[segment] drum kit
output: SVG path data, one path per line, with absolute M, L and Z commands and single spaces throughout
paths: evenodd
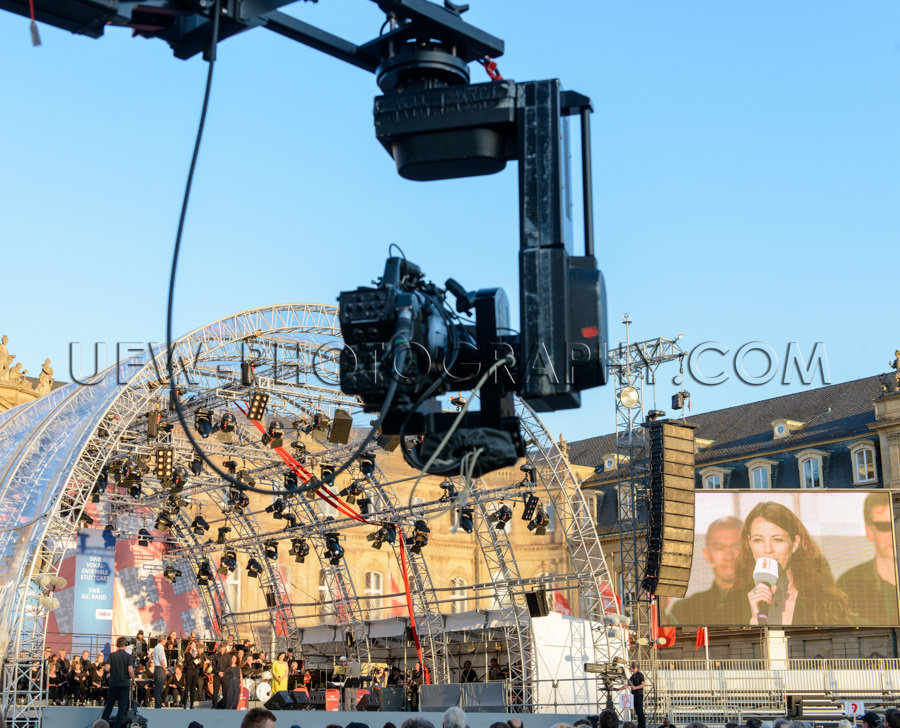
M 267 670 L 261 673 L 260 678 L 245 678 L 244 682 L 244 686 L 248 688 L 250 695 L 255 697 L 258 701 L 263 702 L 267 701 L 272 696 L 272 672 Z

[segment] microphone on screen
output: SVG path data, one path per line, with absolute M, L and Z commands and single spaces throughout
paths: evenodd
M 758 585 L 762 583 L 768 584 L 770 587 L 774 587 L 778 581 L 779 573 L 778 562 L 773 559 L 765 557 L 760 557 L 756 562 L 753 574 L 754 584 Z M 761 601 L 758 605 L 758 619 L 760 623 L 764 622 L 768 622 L 768 614 L 770 606 L 770 602 L 766 601 Z

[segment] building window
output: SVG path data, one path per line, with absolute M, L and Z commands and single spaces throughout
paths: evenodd
M 383 576 L 381 572 L 375 571 L 367 571 L 365 574 L 365 584 L 364 593 L 366 597 L 366 606 L 370 614 L 372 619 L 380 618 L 381 614 L 383 587 Z
M 766 489 L 770 488 L 769 473 L 768 469 L 764 466 L 759 466 L 751 469 L 751 483 L 753 489 Z
M 715 473 L 705 476 L 704 481 L 704 488 L 709 489 L 722 489 L 722 479 L 720 474 Z
M 451 613 L 458 613 L 465 612 L 468 606 L 467 599 L 467 583 L 465 579 L 461 577 L 454 577 L 449 581 L 452 588 L 451 595 Z
M 765 459 L 755 459 L 747 463 L 747 467 L 749 472 L 750 487 L 753 489 L 769 489 L 773 487 L 773 466 L 777 465 L 777 461 Z
M 700 470 L 700 480 L 702 489 L 722 489 L 727 487 L 727 482 L 726 477 L 728 470 L 717 467 L 709 467 Z
M 798 454 L 799 471 L 801 488 L 821 488 L 824 484 L 823 476 L 824 468 L 824 459 L 827 453 L 819 450 L 807 450 Z
M 877 480 L 877 473 L 875 463 L 875 451 L 873 446 L 869 443 L 859 443 L 851 447 L 851 453 L 853 460 L 853 476 L 854 484 L 860 484 L 871 483 Z

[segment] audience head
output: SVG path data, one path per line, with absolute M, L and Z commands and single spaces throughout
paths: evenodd
M 511 728 L 523 728 L 523 724 L 520 718 L 513 717 L 507 721 L 507 725 Z
M 96 720 L 92 724 L 92 728 L 110 728 L 109 722 L 101 718 Z
M 777 718 L 773 723 L 773 728 L 783 728 L 788 725 L 790 721 L 785 718 Z
M 430 721 L 418 717 L 416 718 L 411 718 L 406 720 L 401 724 L 401 728 L 436 728 Z
M 442 724 L 443 728 L 465 728 L 466 724 L 466 717 L 464 712 L 459 707 L 451 706 L 443 713 Z
M 747 728 L 761 728 L 763 722 L 758 718 L 753 717 L 748 719 L 744 722 Z
M 266 709 L 261 707 L 257 707 L 250 709 L 244 716 L 240 728 L 275 728 L 276 717 L 273 713 Z
M 123 636 L 121 636 L 117 638 L 116 644 L 117 648 L 121 648 L 120 649 L 125 647 L 127 642 L 126 638 Z
M 862 723 L 870 728 L 878 728 L 882 725 L 882 721 L 876 713 L 869 711 L 862 715 L 860 719 Z
M 900 728 L 900 710 L 893 708 L 888 708 L 885 713 L 884 723 L 887 728 Z
M 708 728 L 705 724 L 701 722 L 695 721 L 696 722 L 691 722 L 686 725 L 685 728 Z
M 617 714 L 614 710 L 606 709 L 600 713 L 598 724 L 600 728 L 619 728 L 619 719 Z

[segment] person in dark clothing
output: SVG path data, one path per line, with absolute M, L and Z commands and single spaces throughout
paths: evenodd
M 231 666 L 231 657 L 226 651 L 226 646 L 223 644 L 219 644 L 218 651 L 212 658 L 213 676 L 213 686 L 212 707 L 216 708 L 220 707 L 219 702 L 222 696 L 224 685 L 225 672 Z
M 230 666 L 225 670 L 224 681 L 224 708 L 233 710 L 237 709 L 241 691 L 242 676 L 237 655 L 233 654 L 229 655 L 231 662 Z
M 631 675 L 629 679 L 629 683 L 634 700 L 634 708 L 637 719 L 638 728 L 646 728 L 646 721 L 643 704 L 645 681 L 644 675 L 639 671 L 637 663 L 632 662 L 630 665 Z
M 121 728 L 124 719 L 129 707 L 131 686 L 134 679 L 133 661 L 131 656 L 126 650 L 126 637 L 119 637 L 116 644 L 118 649 L 110 656 L 110 674 L 108 695 L 102 716 L 104 720 L 109 721 L 115 704 L 118 703 L 118 711 L 112 728 Z
M 175 668 L 173 674 L 169 675 L 166 680 L 163 698 L 163 706 L 169 706 L 169 696 L 174 696 L 173 704 L 177 707 L 180 703 L 183 704 L 186 690 L 186 678 L 179 663 Z
M 461 673 L 460 682 L 465 683 L 478 682 L 479 678 L 472 667 L 472 662 L 469 660 L 465 660 Z
M 182 705 L 183 708 L 192 708 L 194 703 L 198 701 L 202 693 L 201 675 L 202 661 L 198 652 L 196 643 L 192 643 L 185 656 L 185 665 L 184 669 L 185 681 L 185 687 Z

